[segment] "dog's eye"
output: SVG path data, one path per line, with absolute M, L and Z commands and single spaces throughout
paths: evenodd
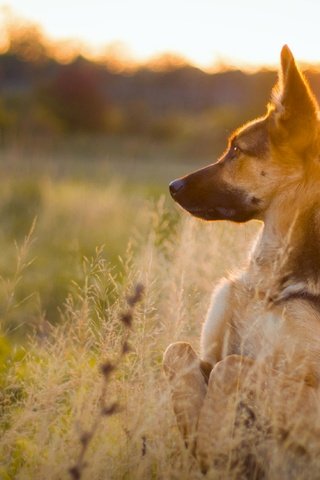
M 234 153 L 240 153 L 240 148 L 236 145 L 234 145 L 232 149 Z
M 239 146 L 238 145 L 234 145 L 231 147 L 230 154 L 231 158 L 236 158 L 241 152 L 241 150 Z

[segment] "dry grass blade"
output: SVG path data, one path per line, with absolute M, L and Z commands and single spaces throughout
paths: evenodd
M 103 376 L 103 381 L 101 390 L 99 410 L 93 423 L 90 430 L 81 434 L 80 439 L 81 448 L 75 465 L 69 469 L 69 473 L 72 479 L 77 480 L 81 479 L 83 472 L 87 465 L 85 459 L 89 446 L 97 431 L 101 422 L 101 417 L 110 417 L 120 412 L 122 408 L 118 402 L 107 403 L 107 391 L 112 374 L 116 371 L 124 355 L 130 351 L 128 344 L 129 329 L 132 325 L 134 310 L 135 307 L 142 299 L 144 288 L 141 284 L 137 284 L 132 295 L 132 296 L 127 297 L 127 301 L 129 309 L 126 313 L 120 313 L 120 319 L 125 328 L 123 335 L 122 345 L 117 363 L 113 363 L 106 361 L 100 365 L 100 370 Z M 130 315 L 130 324 L 122 319 Z

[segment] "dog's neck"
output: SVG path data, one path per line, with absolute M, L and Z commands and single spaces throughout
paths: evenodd
M 252 256 L 249 268 L 254 278 L 259 279 L 259 284 L 257 288 L 263 291 L 271 291 L 270 295 L 274 297 L 283 298 L 302 295 L 307 296 L 320 296 L 320 202 L 313 204 L 305 202 L 303 207 L 297 198 L 284 198 L 272 207 L 266 218 L 265 223 Z M 292 211 L 293 215 L 289 216 Z

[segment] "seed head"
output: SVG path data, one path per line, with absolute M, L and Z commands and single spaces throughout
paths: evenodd
M 70 476 L 75 480 L 80 480 L 81 478 L 81 472 L 78 466 L 75 466 L 71 468 L 70 467 L 69 472 Z
M 120 407 L 118 403 L 116 402 L 115 402 L 111 404 L 111 405 L 103 407 L 101 411 L 102 415 L 109 416 L 113 415 L 119 412 L 120 411 Z
M 83 446 L 87 446 L 91 439 L 92 435 L 90 432 L 83 432 L 80 438 L 80 441 Z
M 131 350 L 132 352 L 132 349 L 129 343 L 127 342 L 129 341 L 124 341 L 122 347 L 122 354 L 124 355 L 130 352 Z
M 144 290 L 144 286 L 140 283 L 138 283 L 135 287 L 135 289 L 133 295 L 132 295 L 127 298 L 127 302 L 130 307 L 134 307 L 142 298 Z
M 111 374 L 115 369 L 115 366 L 109 362 L 107 361 L 102 364 L 101 364 L 100 368 L 101 372 L 104 376 L 106 380 L 109 379 L 109 378 Z
M 127 312 L 125 312 L 121 313 L 120 318 L 120 319 L 125 326 L 130 328 L 132 325 L 133 316 L 131 312 L 129 311 Z

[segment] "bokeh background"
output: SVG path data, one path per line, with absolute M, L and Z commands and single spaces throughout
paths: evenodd
M 188 339 L 196 343 L 214 282 L 243 258 L 258 227 L 253 223 L 244 226 L 210 225 L 192 220 L 175 206 L 168 196 L 168 181 L 216 160 L 224 151 L 229 133 L 242 123 L 264 113 L 276 78 L 281 45 L 288 43 L 304 69 L 316 95 L 320 99 L 320 31 L 318 27 L 320 7 L 316 0 L 292 1 L 139 0 L 79 1 L 8 0 L 0 9 L 0 359 L 0 408 L 3 433 L 0 454 L 0 478 L 65 478 L 78 450 L 77 422 L 91 425 L 100 396 L 98 364 L 119 345 L 117 320 L 127 291 L 138 281 L 146 286 L 146 302 L 138 315 L 130 361 L 117 379 L 116 389 L 126 400 L 126 417 L 114 425 L 110 439 L 98 440 L 87 478 L 101 478 L 108 467 L 109 478 L 157 478 L 178 478 L 182 468 L 186 479 L 191 466 L 177 454 L 178 437 L 172 442 L 172 417 L 164 405 L 160 363 L 163 350 L 172 340 Z M 151 457 L 140 463 L 141 437 L 151 442 Z M 157 430 L 163 420 L 162 443 L 149 432 Z

